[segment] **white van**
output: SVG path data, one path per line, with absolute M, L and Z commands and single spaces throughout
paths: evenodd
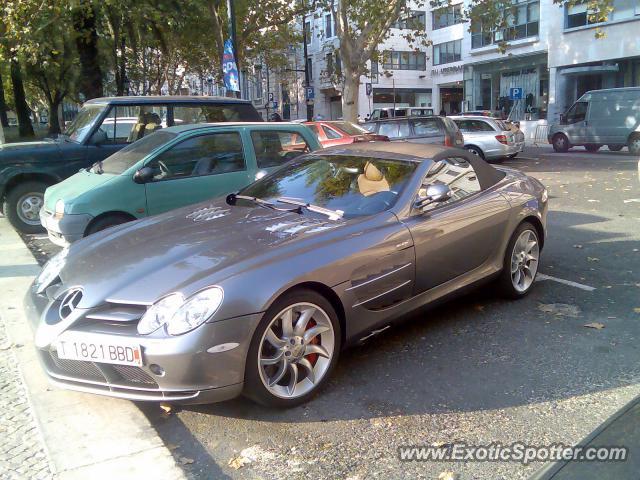
M 589 91 L 574 103 L 561 117 L 560 124 L 553 124 L 549 130 L 548 139 L 556 152 L 566 152 L 570 147 L 582 145 L 590 152 L 594 152 L 606 144 L 610 150 L 617 151 L 621 150 L 624 146 L 628 146 L 630 152 L 636 155 L 640 155 L 640 87 L 630 87 Z

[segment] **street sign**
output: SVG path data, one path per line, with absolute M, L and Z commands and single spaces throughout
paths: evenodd
M 309 100 L 313 100 L 315 97 L 314 87 L 313 86 L 310 86 L 306 87 L 306 99 Z
M 523 89 L 520 87 L 511 87 L 509 96 L 510 100 L 522 100 L 523 98 Z
M 273 92 L 269 92 L 268 95 L 268 100 L 269 102 L 273 102 L 274 100 L 274 94 Z
M 366 83 L 366 95 L 369 96 L 372 94 L 372 83 Z

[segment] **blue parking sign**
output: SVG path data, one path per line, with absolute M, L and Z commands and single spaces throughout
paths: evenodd
M 315 97 L 314 87 L 310 86 L 308 87 L 306 87 L 306 99 L 309 100 L 313 100 Z
M 523 98 L 523 91 L 522 87 L 511 87 L 510 90 L 510 94 L 509 96 L 511 100 L 522 100 Z

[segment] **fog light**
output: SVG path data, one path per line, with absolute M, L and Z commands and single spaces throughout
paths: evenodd
M 163 368 L 156 364 L 151 364 L 149 367 L 149 368 L 154 375 L 159 376 L 161 377 L 165 375 L 165 372 Z

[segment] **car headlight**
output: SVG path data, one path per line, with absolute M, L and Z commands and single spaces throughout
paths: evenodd
M 542 203 L 546 203 L 548 200 L 548 191 L 545 187 L 542 193 L 541 198 Z
M 50 259 L 45 265 L 35 281 L 36 290 L 38 294 L 41 294 L 59 275 L 66 262 L 67 255 L 70 248 L 66 247 Z
M 192 330 L 204 323 L 217 311 L 223 300 L 224 294 L 222 288 L 216 286 L 201 291 L 190 297 L 185 301 L 181 294 L 172 294 L 162 299 L 149 308 L 138 324 L 138 331 L 141 335 L 150 333 L 165 325 L 167 332 L 171 335 L 179 335 Z
M 64 215 L 65 211 L 65 205 L 64 200 L 60 199 L 56 201 L 55 208 L 55 216 L 57 217 L 61 217 Z

